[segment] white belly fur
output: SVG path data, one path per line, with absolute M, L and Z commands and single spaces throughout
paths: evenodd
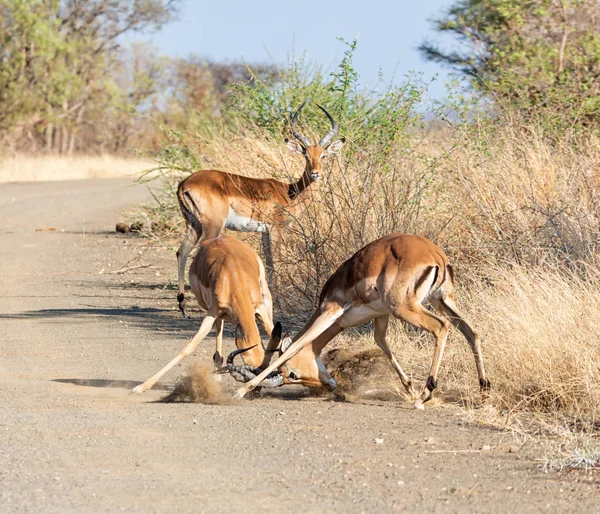
M 267 232 L 269 229 L 269 224 L 264 222 L 257 221 L 250 218 L 238 215 L 230 206 L 226 221 L 225 228 L 236 231 L 247 232 Z
M 389 313 L 389 310 L 384 306 L 382 302 L 378 300 L 367 305 L 363 304 L 349 308 L 337 322 L 344 328 L 352 327 L 361 325 L 381 315 Z

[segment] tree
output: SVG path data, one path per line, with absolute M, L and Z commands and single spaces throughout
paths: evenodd
M 498 100 L 507 100 L 511 106 L 516 107 L 528 118 L 540 117 L 554 126 L 568 127 L 580 122 L 585 125 L 597 125 L 600 108 L 600 3 L 596 0 L 459 0 L 442 18 L 435 21 L 435 30 L 452 35 L 459 44 L 459 49 L 447 50 L 429 42 L 423 43 L 419 48 L 427 59 L 449 65 L 470 77 L 474 86 Z
M 13 139 L 24 136 L 31 141 L 34 148 L 42 140 L 47 150 L 71 153 L 75 149 L 78 130 L 92 104 L 111 99 L 112 70 L 118 62 L 121 50 L 120 39 L 125 33 L 156 30 L 171 20 L 176 13 L 181 0 L 0 0 L 0 132 L 6 134 L 13 131 Z

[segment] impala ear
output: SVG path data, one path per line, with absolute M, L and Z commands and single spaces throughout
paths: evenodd
M 285 139 L 287 147 L 290 152 L 304 155 L 305 154 L 305 150 L 303 146 L 299 143 L 297 141 Z
M 280 322 L 276 322 L 272 331 L 269 342 L 267 347 L 267 351 L 275 352 L 278 347 L 280 343 L 282 335 L 282 326 Z
M 331 154 L 338 152 L 342 147 L 346 139 L 342 138 L 333 142 L 327 147 L 326 152 L 328 155 Z
M 283 354 L 289 348 L 292 343 L 292 337 L 288 335 L 283 340 L 281 344 L 280 351 Z

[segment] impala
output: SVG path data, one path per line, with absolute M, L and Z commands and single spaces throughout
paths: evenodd
M 222 345 L 223 323 L 225 321 L 237 326 L 235 339 L 238 349 L 244 349 L 244 362 L 254 369 L 267 366 L 279 344 L 281 336 L 281 326 L 278 322 L 274 327 L 272 317 L 272 299 L 266 280 L 264 267 L 258 255 L 245 243 L 233 237 L 222 237 L 202 242 L 190 268 L 190 285 L 199 305 L 208 312 L 198 331 L 189 343 L 165 366 L 142 384 L 132 390 L 137 393 L 142 393 L 150 388 L 173 367 L 193 352 L 198 345 L 216 324 L 216 350 L 212 360 L 218 370 L 222 365 Z M 256 317 L 260 320 L 266 332 L 272 336 L 265 353 L 256 322 Z
M 480 344 L 474 331 L 461 315 L 454 301 L 454 284 L 453 271 L 444 252 L 435 244 L 421 236 L 393 233 L 368 244 L 340 266 L 323 287 L 318 307 L 304 327 L 293 339 L 285 338 L 280 349 L 284 353 L 269 366 L 261 370 L 236 392 L 235 396 L 240 398 L 260 384 L 262 379 L 278 368 L 282 378 L 278 383 L 296 384 L 333 389 L 336 385 L 318 358 L 325 345 L 342 330 L 374 320 L 374 340 L 390 361 L 408 394 L 415 400 L 415 407 L 421 409 L 426 401 L 430 400 L 437 385 L 437 377 L 445 346 L 450 323 L 462 333 L 474 353 L 480 387 L 484 393 L 491 385 L 486 378 Z M 428 331 L 435 336 L 436 342 L 428 379 L 420 395 L 415 392 L 409 378 L 402 369 L 385 340 L 390 315 Z M 443 317 L 425 308 L 423 302 L 429 302 Z
M 286 212 L 294 217 L 300 214 L 313 200 L 322 170 L 322 159 L 340 150 L 344 140 L 331 141 L 339 126 L 325 108 L 318 106 L 331 121 L 332 129 L 314 145 L 296 129 L 297 118 L 306 103 L 305 101 L 291 118 L 291 132 L 300 142 L 286 140 L 288 150 L 304 155 L 306 162 L 304 173 L 296 182 L 286 183 L 273 179 L 257 179 L 217 170 L 206 170 L 193 173 L 179 184 L 177 194 L 178 202 L 186 223 L 185 236 L 177 252 L 178 266 L 178 304 L 183 316 L 186 317 L 184 301 L 185 265 L 190 253 L 199 241 L 218 237 L 224 228 L 246 232 L 262 232 L 262 243 L 271 286 L 273 273 L 273 255 L 278 253 L 282 232 L 286 223 Z

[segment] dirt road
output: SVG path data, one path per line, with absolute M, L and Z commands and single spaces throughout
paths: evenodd
M 418 412 L 400 401 L 343 403 L 291 394 L 284 397 L 267 396 L 230 405 L 174 404 L 154 403 L 164 392 L 152 391 L 143 396 L 129 395 L 129 388 L 150 375 L 175 354 L 198 326 L 198 319 L 182 321 L 175 310 L 174 291 L 161 289 L 175 269 L 175 257 L 167 250 L 145 255 L 146 240 L 112 232 L 120 211 L 145 198 L 146 190 L 122 179 L 112 180 L 0 185 L 0 512 L 229 512 L 234 511 L 347 512 L 600 512 L 599 485 L 595 478 L 542 473 L 531 451 L 508 452 L 514 442 L 510 434 L 469 424 L 456 406 L 444 405 Z M 212 354 L 212 335 L 196 354 L 206 357 Z M 186 363 L 166 376 L 168 387 L 186 368 Z M 151 262 L 154 267 L 134 267 Z

